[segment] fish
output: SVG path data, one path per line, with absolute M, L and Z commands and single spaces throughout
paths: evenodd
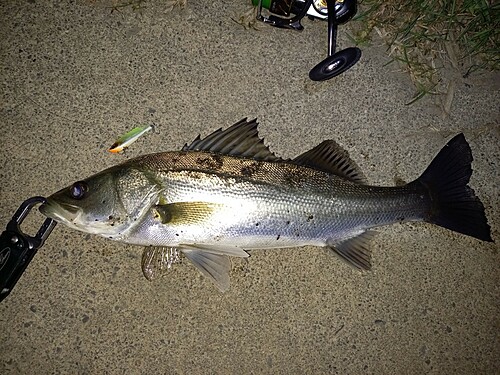
M 199 136 L 180 150 L 142 155 L 78 181 L 49 196 L 40 209 L 43 214 L 71 228 L 125 243 L 144 247 L 142 266 L 145 277 L 151 279 L 171 269 L 184 256 L 222 292 L 229 290 L 230 257 L 246 258 L 252 250 L 310 246 L 325 247 L 349 264 L 360 270 L 371 270 L 370 242 L 377 232 L 374 228 L 404 222 L 427 222 L 484 241 L 493 242 L 483 205 L 468 183 L 472 174 L 472 151 L 463 134 L 458 134 L 449 141 L 417 179 L 404 185 L 391 187 L 370 185 L 359 168 L 335 141 L 327 140 L 292 159 L 279 158 L 267 147 L 258 132 L 256 119 L 248 122 L 246 118 L 225 130 L 219 129 L 201 140 Z
M 136 127 L 119 137 L 112 145 L 108 150 L 109 152 L 114 153 L 119 153 L 124 151 L 124 149 L 128 147 L 140 137 L 150 130 L 153 130 L 153 125 L 148 125 L 150 126 Z

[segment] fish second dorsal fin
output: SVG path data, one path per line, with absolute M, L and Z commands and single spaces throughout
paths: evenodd
M 293 159 L 294 163 L 320 170 L 324 172 L 331 173 L 347 179 L 353 182 L 364 184 L 367 182 L 365 177 L 356 164 L 350 158 L 347 152 L 343 149 L 333 140 L 326 140 L 317 146 Z
M 199 135 L 190 145 L 186 144 L 181 151 L 205 151 L 227 155 L 244 157 L 262 161 L 281 161 L 282 159 L 274 155 L 264 143 L 264 140 L 259 137 L 257 128 L 258 124 L 256 119 L 249 122 L 245 118 L 225 130 L 219 129 L 201 140 Z

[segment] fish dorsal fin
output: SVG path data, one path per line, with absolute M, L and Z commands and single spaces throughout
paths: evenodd
M 245 118 L 225 130 L 219 129 L 201 140 L 199 135 L 192 143 L 183 147 L 181 151 L 205 151 L 227 155 L 244 157 L 262 161 L 280 161 L 282 159 L 274 155 L 264 143 L 264 140 L 259 137 L 257 128 L 258 124 L 256 119 L 249 122 Z
M 297 164 L 314 168 L 328 173 L 332 173 L 341 177 L 357 183 L 364 184 L 366 183 L 366 178 L 355 163 L 350 158 L 347 152 L 340 147 L 334 140 L 326 140 L 317 146 L 292 160 Z
M 377 233 L 376 231 L 365 231 L 347 239 L 341 240 L 327 240 L 327 244 L 335 254 L 352 266 L 362 270 L 371 270 L 371 250 L 368 248 L 372 239 Z

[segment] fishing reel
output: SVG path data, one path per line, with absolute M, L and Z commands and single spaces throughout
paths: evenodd
M 336 52 L 337 26 L 347 22 L 356 14 L 357 8 L 357 4 L 355 0 L 252 0 L 253 4 L 258 7 L 257 16 L 258 20 L 275 27 L 302 31 L 304 28 L 301 23 L 302 18 L 306 16 L 324 20 L 328 20 L 328 57 L 316 65 L 309 73 L 310 80 L 318 81 L 323 81 L 334 77 L 346 71 L 356 64 L 359 60 L 361 56 L 361 50 L 356 47 L 352 47 L 337 51 Z M 266 15 L 265 16 L 262 9 L 266 9 Z

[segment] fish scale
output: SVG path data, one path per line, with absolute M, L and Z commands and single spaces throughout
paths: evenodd
M 159 245 L 167 242 L 172 246 L 188 243 L 235 245 L 244 248 L 268 248 L 311 245 L 325 246 L 327 240 L 335 240 L 356 233 L 361 229 L 411 219 L 422 219 L 423 212 L 428 210 L 423 192 L 414 187 L 377 187 L 354 184 L 323 172 L 283 162 L 261 162 L 260 168 L 251 176 L 243 176 L 237 173 L 255 161 L 224 156 L 216 162 L 210 159 L 217 156 L 206 153 L 185 153 L 171 152 L 162 154 L 159 162 L 151 162 L 151 157 L 135 159 L 130 163 L 145 167 L 156 178 L 157 182 L 164 189 L 162 195 L 167 202 L 209 202 L 223 205 L 200 227 L 200 223 L 187 226 L 172 226 L 148 224 L 146 232 L 139 230 L 132 232 L 128 238 L 128 243 Z M 208 168 L 199 169 L 200 158 L 209 166 L 218 165 L 217 172 L 207 172 Z M 155 227 L 153 238 L 149 238 L 152 234 L 151 225 Z

